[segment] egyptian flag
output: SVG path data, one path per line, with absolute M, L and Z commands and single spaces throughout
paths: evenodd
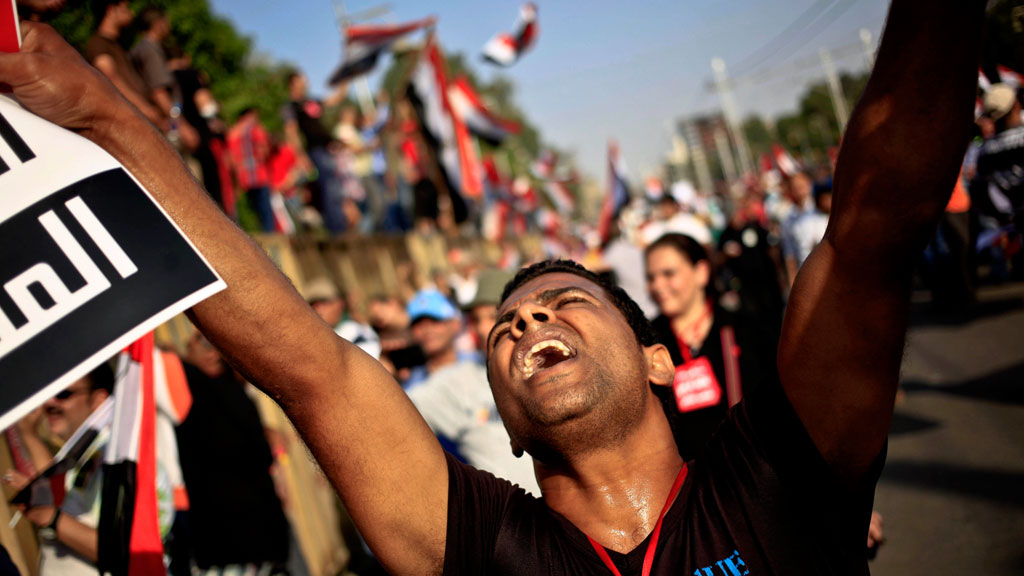
M 997 69 L 1000 82 L 1009 86 L 1018 92 L 1024 84 L 1024 76 L 1017 72 L 1003 65 L 997 65 Z
M 551 150 L 542 152 L 539 158 L 531 164 L 531 171 L 534 177 L 542 181 L 543 189 L 551 202 L 561 215 L 567 215 L 573 212 L 577 206 L 574 196 L 568 185 L 575 179 L 575 175 L 557 172 L 558 154 Z
M 483 158 L 484 186 L 486 197 L 486 206 L 481 221 L 481 230 L 483 237 L 492 242 L 500 242 L 505 236 L 506 223 L 511 209 L 508 199 L 508 184 L 499 172 L 492 156 L 487 156 Z
M 537 6 L 532 2 L 527 2 L 521 8 L 515 32 L 511 34 L 499 34 L 494 37 L 484 46 L 482 55 L 484 60 L 503 67 L 511 66 L 519 59 L 521 55 L 531 47 L 535 40 L 538 33 L 537 14 Z
M 49 466 L 37 475 L 17 494 L 12 498 L 11 503 L 24 505 L 29 508 L 43 506 L 61 507 L 65 496 L 65 474 L 74 468 L 84 470 L 90 466 L 100 464 L 90 462 L 96 450 L 90 450 L 101 433 L 110 426 L 114 405 L 113 400 L 109 398 L 93 411 L 56 454 Z M 31 470 L 18 463 L 18 470 L 24 473 Z M 24 458 L 30 458 L 25 450 Z
M 345 28 L 345 43 L 344 58 L 341 64 L 329 79 L 330 85 L 334 86 L 345 80 L 370 72 L 375 66 L 380 55 L 403 36 L 419 29 L 433 25 L 436 20 L 429 18 L 409 23 L 398 25 L 351 25 Z
M 544 184 L 544 191 L 559 213 L 563 215 L 571 214 L 575 210 L 576 204 L 574 196 L 566 184 L 566 183 L 558 181 L 549 181 Z
M 618 147 L 615 142 L 610 142 L 608 157 L 608 186 L 599 217 L 598 226 L 598 232 L 603 245 L 610 239 L 612 224 L 621 210 L 628 202 L 631 195 L 625 179 L 626 171 L 625 165 L 620 158 Z
M 483 189 L 480 167 L 468 130 L 461 118 L 454 110 L 449 99 L 444 57 L 433 36 L 429 36 L 409 85 L 408 96 L 420 120 L 424 140 L 431 149 L 440 167 L 450 193 L 455 218 L 457 222 L 464 222 L 469 213 L 464 197 L 481 198 Z
M 518 123 L 500 118 L 489 110 L 483 103 L 472 87 L 464 77 L 459 77 L 448 90 L 448 96 L 452 107 L 458 116 L 462 118 L 466 126 L 472 134 L 494 146 L 499 146 L 508 136 L 519 133 L 521 129 Z
M 778 143 L 772 143 L 772 153 L 774 161 L 779 171 L 784 178 L 790 178 L 803 170 L 798 162 Z
M 119 356 L 114 394 L 114 405 L 110 439 L 105 456 L 99 527 L 98 566 L 101 573 L 109 573 L 115 576 L 162 576 L 166 573 L 163 562 L 163 550 L 158 519 L 157 490 L 156 419 L 155 383 L 160 363 L 155 359 L 153 334 L 149 333 L 134 343 Z
M 271 209 L 273 217 L 275 231 L 280 234 L 291 235 L 295 234 L 296 228 L 294 222 L 288 211 L 282 195 L 277 193 L 271 193 L 270 199 Z

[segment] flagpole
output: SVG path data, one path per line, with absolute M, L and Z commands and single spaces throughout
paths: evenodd
M 359 103 L 361 111 L 364 115 L 376 114 L 376 109 L 371 89 L 365 73 L 356 81 L 357 93 L 357 99 Z M 343 41 L 347 38 L 346 32 L 350 23 L 345 5 L 344 0 L 332 0 L 332 6 L 334 10 Z

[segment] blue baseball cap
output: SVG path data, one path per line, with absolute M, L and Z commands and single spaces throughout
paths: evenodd
M 411 324 L 420 319 L 428 317 L 438 320 L 449 320 L 458 317 L 459 313 L 452 303 L 438 291 L 433 289 L 427 289 L 417 293 L 407 305 L 407 311 Z

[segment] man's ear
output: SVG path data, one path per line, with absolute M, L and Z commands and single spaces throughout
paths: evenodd
M 672 384 L 675 373 L 675 367 L 668 349 L 662 344 L 658 343 L 644 348 L 645 355 L 648 363 L 648 379 L 653 384 L 661 386 L 667 386 Z

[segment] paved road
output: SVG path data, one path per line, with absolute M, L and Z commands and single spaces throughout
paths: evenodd
M 871 566 L 874 576 L 959 575 L 1024 575 L 1024 284 L 983 289 L 969 313 L 953 318 L 933 314 L 922 295 L 917 295 L 901 381 L 905 396 L 898 402 L 891 434 L 887 462 L 876 492 L 875 507 L 884 514 L 887 542 Z

